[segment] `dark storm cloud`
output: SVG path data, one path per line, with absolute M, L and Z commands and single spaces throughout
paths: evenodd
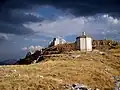
M 57 8 L 59 8 L 66 11 L 66 10 L 71 12 L 73 14 L 77 16 L 86 16 L 98 14 L 105 13 L 112 15 L 116 17 L 119 17 L 120 15 L 120 4 L 118 0 L 1 0 L 0 3 L 0 32 L 5 33 L 22 34 L 30 33 L 34 31 L 30 30 L 29 30 L 23 26 L 22 25 L 22 24 L 30 21 L 33 22 L 41 21 L 44 19 L 36 17 L 32 15 L 25 15 L 24 12 L 28 10 L 30 10 L 38 5 L 49 5 L 53 6 Z
M 31 9 L 31 5 L 27 3 L 27 5 L 25 2 L 21 2 L 21 0 L 7 0 L 9 1 L 5 0 L 1 0 L 3 1 L 0 1 L 0 33 L 14 34 L 21 35 L 34 33 L 35 32 L 30 29 L 24 27 L 23 24 L 29 22 L 39 22 L 43 20 L 43 18 L 42 17 L 38 17 L 34 15 L 30 14 L 24 14 L 27 12 L 29 13 L 28 8 Z
M 110 13 L 110 14 L 114 13 L 114 15 L 117 14 L 119 14 L 120 10 L 119 8 L 120 6 L 119 0 L 6 0 L 2 2 L 1 5 L 2 8 L 12 9 L 16 9 L 20 8 L 22 9 L 26 8 L 26 9 L 30 8 L 35 5 L 50 5 L 54 6 L 58 8 L 65 9 L 70 9 L 70 12 L 71 10 L 74 14 L 79 15 L 90 15 L 100 13 Z
M 36 5 L 50 5 L 54 6 L 58 8 L 65 9 L 70 9 L 68 10 L 73 11 L 73 13 L 80 15 L 88 15 L 100 13 L 116 13 L 116 14 L 120 13 L 120 4 L 119 0 L 2 0 L 4 1 L 0 2 L 1 10 L 5 8 L 9 10 L 14 9 L 29 9 Z
M 42 18 L 39 18 L 30 14 L 29 15 L 25 15 L 23 11 L 17 10 L 19 11 L 15 10 L 13 11 L 6 11 L 8 12 L 5 11 L 1 12 L 0 17 L 0 31 L 1 33 L 14 34 L 20 35 L 34 33 L 33 31 L 29 29 L 24 27 L 23 24 L 29 22 L 29 21 L 33 22 L 37 22 L 42 20 Z
M 13 10 L 9 11 L 5 10 L 1 12 L 0 17 L 0 21 L 3 22 L 14 24 L 21 24 L 31 21 L 32 22 L 36 22 L 44 20 L 42 19 L 44 18 L 39 18 L 30 14 L 28 15 L 25 14 L 25 11 L 21 10 Z
M 30 34 L 35 33 L 30 29 L 28 29 L 23 26 L 24 25 L 16 24 L 10 24 L 2 22 L 0 22 L 0 32 L 2 33 L 11 34 L 22 35 L 26 34 Z

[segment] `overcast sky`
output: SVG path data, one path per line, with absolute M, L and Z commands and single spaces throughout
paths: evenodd
M 14 58 L 19 58 L 24 56 L 26 52 L 24 51 L 25 47 L 35 46 L 39 46 L 46 47 L 51 39 L 54 37 L 61 36 L 67 40 L 68 41 L 74 41 L 76 36 L 80 35 L 82 31 L 84 31 L 95 39 L 102 39 L 107 38 L 116 40 L 120 40 L 120 10 L 120 4 L 118 0 L 4 0 L 0 1 L 0 60 Z

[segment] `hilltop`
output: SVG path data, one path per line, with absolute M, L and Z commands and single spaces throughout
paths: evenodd
M 19 64 L 30 64 L 36 62 L 38 62 L 44 60 L 44 56 L 47 55 L 55 54 L 59 54 L 72 51 L 76 51 L 77 50 L 76 47 L 76 42 L 72 43 L 68 43 L 60 44 L 53 46 L 48 47 L 43 49 L 41 53 L 41 51 L 36 51 L 33 55 L 32 53 L 32 56 L 30 52 L 26 53 L 28 54 L 24 57 L 26 58 L 21 59 L 16 63 Z M 91 48 L 96 49 L 101 51 L 105 51 L 105 52 L 112 49 L 116 49 L 120 47 L 120 42 L 118 42 L 110 40 L 93 40 L 92 45 L 93 43 L 93 47 Z M 42 55 L 42 57 L 38 57 L 41 56 Z
M 92 88 L 93 88 L 96 86 L 101 90 L 105 90 L 106 87 L 108 89 L 106 90 L 110 90 L 110 88 L 113 88 L 113 81 L 112 77 L 115 76 L 120 76 L 120 49 L 112 49 L 108 52 L 101 52 L 97 50 L 92 51 L 94 52 L 83 53 L 79 51 L 75 51 L 67 52 L 63 54 L 56 54 L 46 55 L 46 58 L 43 59 L 46 59 L 38 63 L 27 65 L 21 65 L 1 66 L 0 69 L 0 90 L 17 90 L 15 89 L 22 90 L 68 90 L 66 89 L 69 84 L 78 83 L 82 83 Z
M 17 90 L 15 89 L 22 90 L 71 90 L 66 88 L 70 88 L 69 85 L 76 83 L 81 83 L 93 89 L 93 88 L 97 87 L 101 90 L 112 90 L 110 89 L 114 87 L 114 80 L 111 78 L 114 76 L 120 76 L 120 47 L 118 42 L 109 41 L 105 40 L 94 40 L 93 43 L 93 51 L 91 52 L 81 52 L 75 49 L 75 43 L 69 43 L 61 44 L 43 49 L 43 50 L 42 54 L 41 51 L 37 51 L 33 54 L 27 53 L 27 55 L 22 59 L 15 64 L 19 64 L 17 65 L 12 65 L 0 66 L 0 90 Z

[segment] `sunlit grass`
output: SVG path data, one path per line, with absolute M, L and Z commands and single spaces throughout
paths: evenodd
M 113 87 L 113 83 L 112 76 L 119 75 L 120 75 L 120 58 L 118 57 L 113 56 L 109 55 L 101 55 L 97 53 L 82 53 L 78 51 L 77 52 L 73 51 L 69 54 L 60 54 L 56 57 L 51 57 L 46 59 L 46 60 L 36 64 L 26 65 L 20 65 L 4 66 L 0 66 L 0 90 L 64 90 L 62 86 L 64 84 L 78 83 L 82 83 L 89 86 L 93 88 L 93 87 L 97 86 L 101 89 L 99 90 L 104 90 L 104 88 L 111 88 Z M 79 55 L 81 56 L 76 58 L 71 55 Z

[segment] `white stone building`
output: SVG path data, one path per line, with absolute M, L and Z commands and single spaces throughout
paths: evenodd
M 55 46 L 59 44 L 63 44 L 67 42 L 62 38 L 60 37 L 57 38 L 53 38 L 53 40 L 54 41 L 50 42 L 50 46 Z
M 83 31 L 82 35 L 76 38 L 76 49 L 84 52 L 88 51 L 92 51 L 92 38 L 84 34 L 86 33 L 84 32 Z

